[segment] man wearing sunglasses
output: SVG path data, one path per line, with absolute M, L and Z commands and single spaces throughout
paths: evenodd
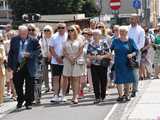
M 54 35 L 52 40 L 51 41 L 50 45 L 50 49 L 52 57 L 51 64 L 52 73 L 52 77 L 54 88 L 53 86 L 54 92 L 55 93 L 53 99 L 52 98 L 51 102 L 66 101 L 63 98 L 63 96 L 60 97 L 59 94 L 61 89 L 61 85 L 62 79 L 61 77 L 63 69 L 63 46 L 66 40 L 67 40 L 67 36 L 68 36 L 66 32 L 66 24 L 64 23 L 59 23 L 57 29 L 58 27 L 58 30 L 56 34 Z

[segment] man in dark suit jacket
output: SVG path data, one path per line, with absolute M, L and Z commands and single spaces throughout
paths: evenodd
M 37 53 L 37 51 L 39 48 L 40 47 L 37 40 L 29 37 L 28 34 L 28 28 L 25 26 L 19 26 L 19 35 L 11 39 L 11 44 L 9 53 L 8 58 L 8 63 L 9 71 L 12 70 L 13 72 L 13 81 L 16 91 L 18 97 L 17 99 L 18 103 L 17 105 L 17 109 L 22 107 L 24 100 L 26 109 L 31 109 L 32 107 L 32 103 L 34 99 L 34 77 L 36 69 L 35 62 L 36 62 L 35 60 Z M 24 80 L 25 82 L 25 95 L 23 91 L 23 90 Z

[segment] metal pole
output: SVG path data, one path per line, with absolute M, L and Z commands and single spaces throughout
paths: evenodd
M 145 18 L 144 16 L 145 20 L 145 23 L 147 27 L 150 27 L 150 0 L 145 0 L 145 4 L 144 13 Z
M 147 0 L 147 17 L 146 15 L 147 19 L 147 26 L 150 27 L 150 0 Z
M 99 18 L 99 23 L 101 20 L 101 14 L 103 9 L 101 8 L 103 8 L 102 4 L 102 0 L 100 0 L 100 5 Z

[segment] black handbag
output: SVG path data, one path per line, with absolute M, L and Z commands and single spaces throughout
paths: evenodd
M 139 68 L 139 64 L 136 57 L 131 57 L 133 58 L 128 59 L 128 67 L 133 68 Z
M 101 60 L 101 65 L 102 67 L 106 67 L 107 68 L 110 64 L 110 60 L 111 59 L 105 58 Z
M 137 59 L 137 56 L 135 56 L 129 59 L 128 57 L 128 67 L 131 68 L 139 68 L 139 63 Z M 128 43 L 129 49 L 129 53 L 132 53 L 131 44 L 129 39 Z

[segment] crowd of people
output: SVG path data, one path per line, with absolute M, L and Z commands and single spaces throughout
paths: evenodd
M 145 26 L 140 26 L 138 16 L 135 14 L 130 17 L 130 26 L 124 26 L 114 25 L 111 29 L 102 22 L 97 22 L 93 20 L 90 21 L 90 26 L 81 30 L 81 26 L 77 25 L 66 26 L 66 23 L 58 23 L 54 31 L 51 25 L 47 25 L 41 30 L 34 24 L 22 25 L 18 27 L 18 31 L 11 30 L 11 25 L 8 24 L 4 32 L 0 37 L 0 62 L 1 66 L 0 73 L 0 105 L 3 101 L 4 91 L 4 87 L 7 86 L 7 93 L 12 96 L 12 100 L 17 100 L 17 109 L 23 107 L 24 101 L 26 109 L 31 109 L 33 103 L 40 104 L 41 100 L 42 85 L 44 84 L 46 93 L 52 91 L 53 91 L 53 97 L 49 102 L 65 102 L 67 101 L 66 97 L 72 89 L 72 98 L 71 102 L 78 105 L 80 97 L 84 96 L 83 90 L 85 86 L 89 87 L 89 90 L 94 92 L 95 97 L 94 104 L 97 104 L 104 101 L 106 97 L 106 92 L 110 86 L 117 87 L 118 95 L 117 102 L 126 102 L 131 100 L 131 97 L 136 97 L 136 93 L 138 92 L 138 86 L 139 80 L 150 79 L 154 78 L 159 79 L 160 77 L 160 28 L 156 28 L 152 31 Z M 49 73 L 49 67 L 51 70 L 51 84 L 50 86 Z

